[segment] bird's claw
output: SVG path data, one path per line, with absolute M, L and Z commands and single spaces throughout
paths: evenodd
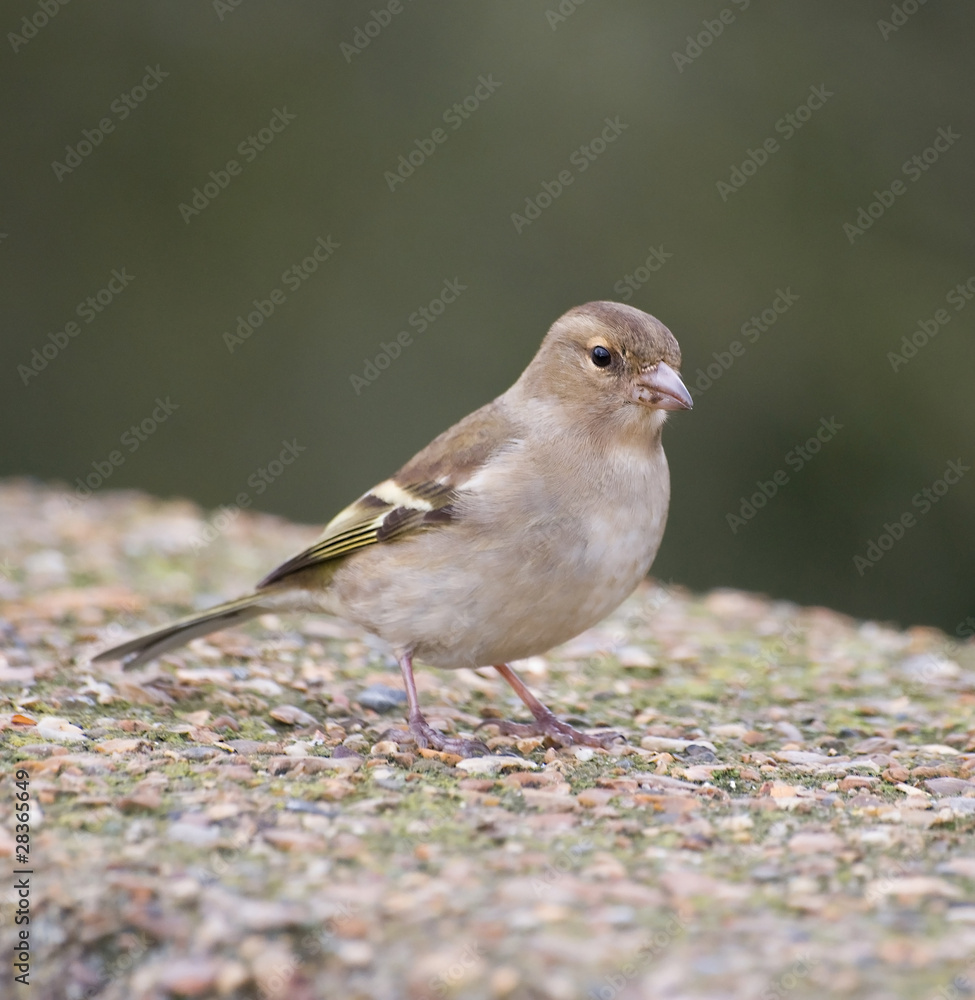
M 496 725 L 500 735 L 509 735 L 523 737 L 542 736 L 552 741 L 555 745 L 563 747 L 574 745 L 590 746 L 608 750 L 624 738 L 621 734 L 613 732 L 592 735 L 579 731 L 569 724 L 558 719 L 553 714 L 543 719 L 537 719 L 530 723 L 517 723 L 505 720 L 489 719 L 483 720 L 477 728 L 487 725 Z
M 466 758 L 488 755 L 492 752 L 481 740 L 470 740 L 458 737 L 449 737 L 428 724 L 425 720 L 415 720 L 410 722 L 408 731 L 397 729 L 387 731 L 383 736 L 403 743 L 414 742 L 418 748 L 430 749 L 453 754 Z

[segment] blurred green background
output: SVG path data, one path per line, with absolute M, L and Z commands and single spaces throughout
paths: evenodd
M 4 145 L 0 251 L 4 272 L 0 473 L 70 483 L 110 467 L 103 489 L 131 487 L 220 507 L 247 491 L 254 507 L 319 525 L 458 418 L 505 389 L 520 374 L 550 323 L 573 304 L 619 297 L 660 317 L 679 338 L 696 409 L 672 418 L 664 435 L 674 480 L 669 528 L 653 574 L 696 588 L 730 585 L 900 623 L 935 623 L 950 631 L 975 610 L 975 470 L 926 501 L 952 460 L 975 466 L 971 291 L 948 293 L 973 278 L 973 7 L 964 4 L 865 2 L 519 2 L 265 3 L 72 4 L 7 2 L 0 17 Z M 365 387 L 352 381 L 404 329 L 413 341 Z M 415 313 L 437 297 L 448 279 L 465 287 L 425 331 Z M 741 504 L 781 469 L 789 480 L 748 520 Z M 246 341 L 227 340 L 257 301 L 273 311 Z M 307 449 L 278 475 L 261 476 L 287 440 Z M 792 451 L 826 425 L 834 428 L 807 463 Z M 923 346 L 901 363 L 890 359 L 915 332 Z M 321 239 L 336 247 L 292 277 Z M 885 526 L 908 512 L 915 520 L 884 541 Z

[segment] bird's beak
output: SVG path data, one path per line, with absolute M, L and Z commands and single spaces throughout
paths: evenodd
M 652 409 L 673 410 L 690 410 L 693 406 L 692 398 L 677 372 L 661 360 L 651 368 L 640 373 L 634 381 L 632 387 L 632 397 L 634 401 Z

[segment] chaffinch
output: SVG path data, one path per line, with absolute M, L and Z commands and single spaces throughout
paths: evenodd
M 561 744 L 608 745 L 607 737 L 584 734 L 558 719 L 530 693 L 508 662 L 548 651 L 602 620 L 633 591 L 649 570 L 663 535 L 669 504 L 669 472 L 660 436 L 668 411 L 692 408 L 692 398 L 679 377 L 680 349 L 671 332 L 653 316 L 621 303 L 598 301 L 572 308 L 553 324 L 532 361 L 512 387 L 441 434 L 388 479 L 378 484 L 334 517 L 316 542 L 265 576 L 254 592 L 99 654 L 94 660 L 122 659 L 126 668 L 138 666 L 197 637 L 265 613 L 301 610 L 334 614 L 385 640 L 398 657 L 408 700 L 410 734 L 417 745 L 466 755 L 487 752 L 481 741 L 447 737 L 428 724 L 420 710 L 413 673 L 413 659 L 441 668 L 494 666 L 527 705 L 535 720 L 532 725 L 502 724 L 502 732 L 543 733 Z

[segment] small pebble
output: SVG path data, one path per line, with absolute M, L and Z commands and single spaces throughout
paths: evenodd
M 481 757 L 463 759 L 457 763 L 456 767 L 471 774 L 492 774 L 504 770 L 518 768 L 529 770 L 536 770 L 540 766 L 532 761 L 517 757 L 509 756 L 485 756 Z
M 405 691 L 376 683 L 362 690 L 356 698 L 358 702 L 363 708 L 372 710 L 381 714 L 397 709 L 407 701 Z
M 271 709 L 269 714 L 273 719 L 287 725 L 298 726 L 309 726 L 314 725 L 318 722 L 311 714 L 293 705 L 280 705 Z

